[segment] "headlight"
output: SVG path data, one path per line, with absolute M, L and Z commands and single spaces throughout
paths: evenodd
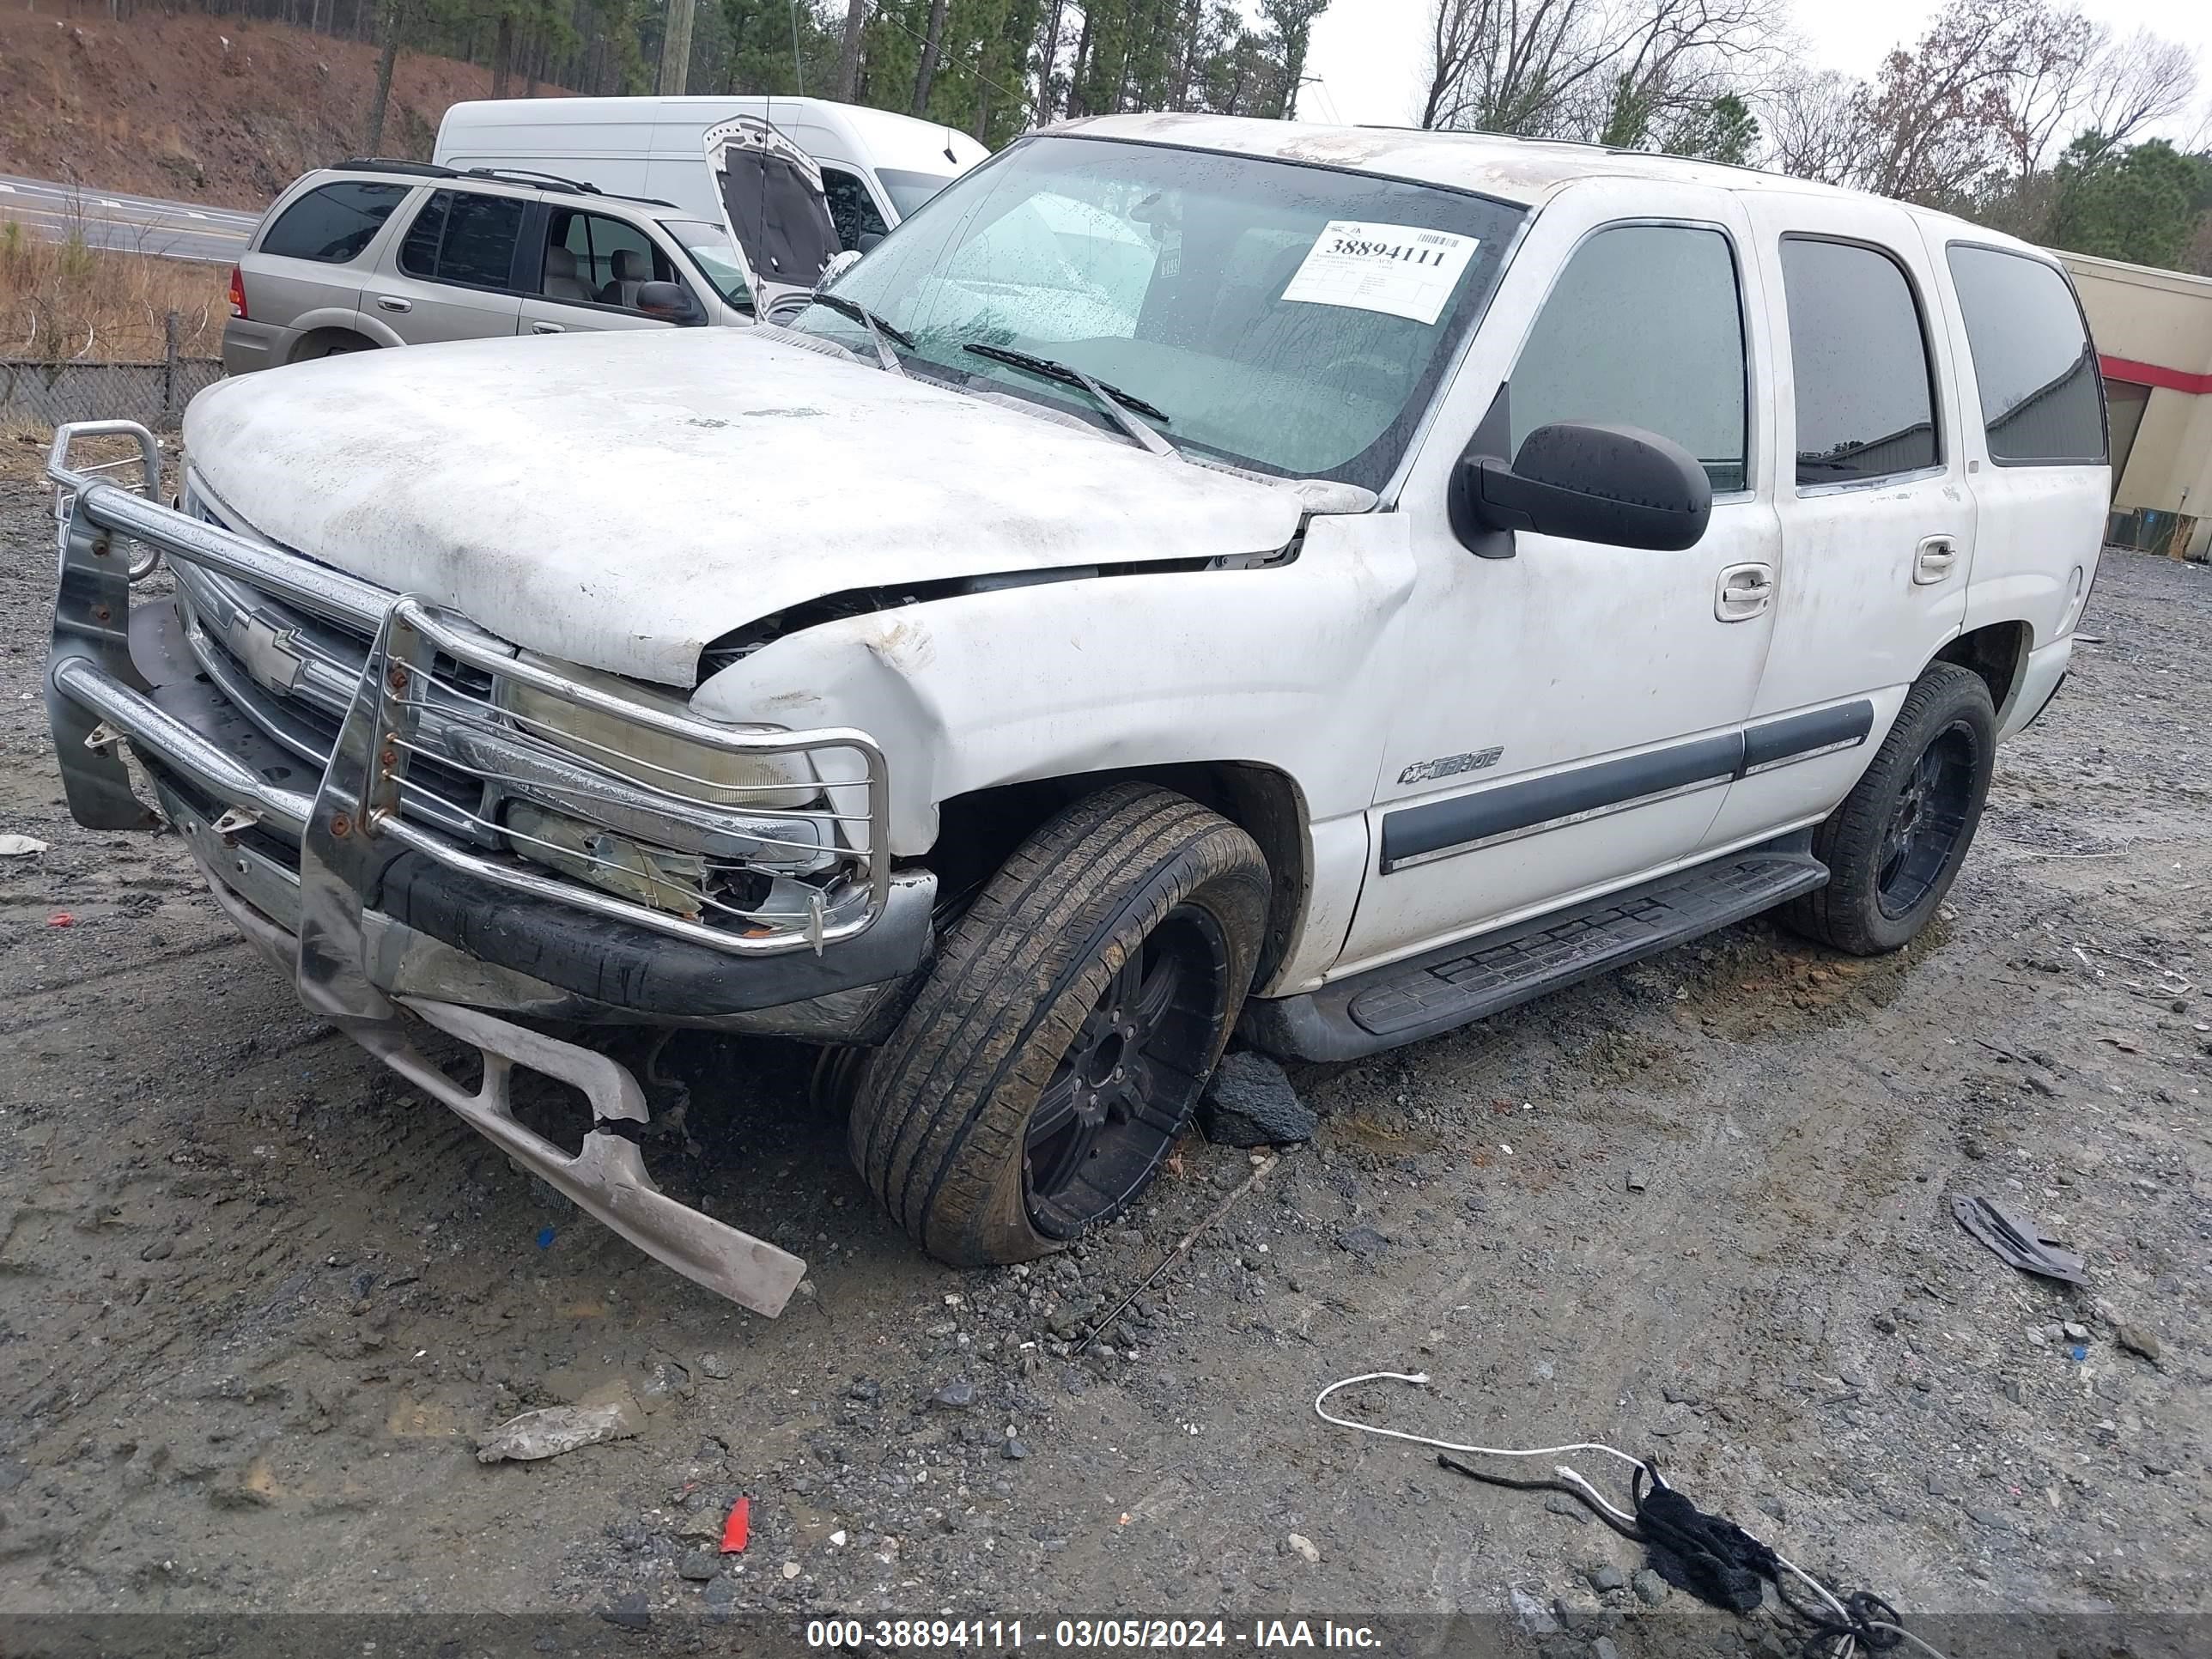
M 521 728 L 620 776 L 689 799 L 726 808 L 797 809 L 814 801 L 820 791 L 811 764 L 804 755 L 743 754 L 718 750 L 662 733 L 502 678 L 496 695 L 499 704 Z M 556 672 L 614 696 L 686 716 L 691 712 L 683 702 L 610 676 L 563 664 L 547 664 Z M 774 733 L 782 729 L 770 725 L 732 726 L 737 733 Z

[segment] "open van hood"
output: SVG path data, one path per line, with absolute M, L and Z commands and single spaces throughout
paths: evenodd
M 746 267 L 744 272 L 758 317 L 768 317 L 776 299 L 788 294 L 811 290 L 841 245 L 827 207 L 820 167 L 810 155 L 764 119 L 740 114 L 708 127 L 703 135 L 705 155 L 728 232 Z

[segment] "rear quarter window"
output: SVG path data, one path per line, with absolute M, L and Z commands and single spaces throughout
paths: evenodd
M 2059 271 L 2039 260 L 1998 249 L 1952 243 L 1946 254 L 1966 331 L 1990 459 L 2000 465 L 2102 464 L 2106 447 L 2098 362 L 2074 295 Z
M 363 181 L 339 181 L 317 187 L 289 206 L 264 234 L 259 252 L 329 264 L 345 264 L 358 256 L 409 192 L 410 185 Z

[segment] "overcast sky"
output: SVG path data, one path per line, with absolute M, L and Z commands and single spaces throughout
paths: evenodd
M 1322 80 L 1301 94 L 1301 118 L 1351 124 L 1399 124 L 1417 121 L 1427 77 L 1426 31 L 1435 0 L 1335 0 L 1316 26 L 1308 71 Z M 1861 76 L 1869 75 L 1890 46 L 1917 37 L 1938 6 L 1927 0 L 1790 0 L 1812 63 Z M 2212 94 L 2212 4 L 2204 0 L 2093 0 L 2085 9 L 2123 35 L 2143 26 L 2196 47 L 2207 84 L 2203 91 Z

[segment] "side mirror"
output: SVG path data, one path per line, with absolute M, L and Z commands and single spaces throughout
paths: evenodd
M 856 239 L 856 248 L 858 252 L 864 254 L 872 251 L 884 240 L 884 232 L 861 232 Z
M 1680 550 L 1701 539 L 1711 515 L 1711 479 L 1697 459 L 1668 438 L 1634 427 L 1569 422 L 1546 425 L 1529 434 L 1510 465 L 1491 456 L 1470 455 L 1462 459 L 1453 477 L 1450 506 L 1453 527 L 1470 550 L 1497 557 L 1491 545 L 1475 546 L 1499 532 L 1528 531 L 1610 545 L 1659 550 Z
M 824 266 L 814 286 L 817 290 L 827 289 L 843 273 L 859 262 L 863 250 L 846 249 L 836 253 Z
M 682 326 L 702 325 L 707 319 L 704 311 L 685 287 L 676 282 L 654 281 L 641 283 L 636 295 L 636 308 L 644 314 Z

